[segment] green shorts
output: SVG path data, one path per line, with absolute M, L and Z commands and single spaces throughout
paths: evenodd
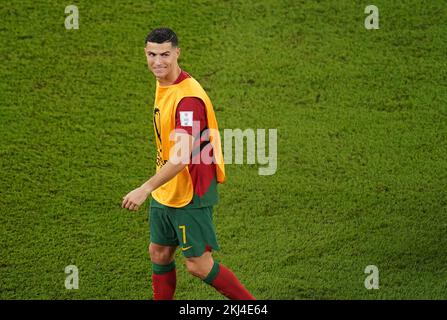
M 208 249 L 219 250 L 212 214 L 213 214 L 213 207 L 193 208 L 175 208 L 157 205 L 158 206 L 150 206 L 150 239 L 152 243 L 167 246 L 181 246 L 184 257 L 196 257 L 201 256 Z

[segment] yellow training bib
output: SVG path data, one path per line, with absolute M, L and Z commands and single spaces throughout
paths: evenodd
M 216 166 L 216 176 L 218 184 L 225 182 L 225 173 L 224 164 L 217 122 L 212 104 L 208 96 L 202 87 L 194 78 L 190 77 L 185 79 L 179 83 L 167 86 L 160 86 L 157 80 L 154 109 L 154 128 L 156 140 L 157 153 L 156 166 L 157 172 L 168 161 L 171 148 L 174 146 L 175 141 L 170 141 L 170 135 L 175 129 L 175 119 L 176 109 L 180 101 L 186 97 L 196 97 L 202 100 L 205 104 L 208 127 L 210 131 L 210 142 L 213 148 L 214 158 Z M 152 192 L 152 197 L 160 203 L 167 206 L 179 208 L 187 205 L 193 199 L 193 187 L 191 178 L 187 165 L 182 171 L 169 181 Z

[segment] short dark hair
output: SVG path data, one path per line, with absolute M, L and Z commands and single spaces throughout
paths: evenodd
M 174 31 L 168 28 L 162 27 L 163 28 L 158 28 L 154 29 L 147 35 L 145 43 L 152 42 L 161 44 L 162 43 L 171 42 L 173 47 L 177 47 L 178 45 L 178 41 L 177 36 Z

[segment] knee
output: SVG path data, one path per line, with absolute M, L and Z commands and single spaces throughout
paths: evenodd
M 187 259 L 186 262 L 186 268 L 189 273 L 196 277 L 202 278 L 202 279 L 206 277 L 207 276 L 203 274 L 203 271 L 201 267 L 200 268 L 200 264 L 193 260 L 189 259 Z
M 168 248 L 163 248 L 163 247 L 152 244 L 150 244 L 149 249 L 149 253 L 151 261 L 157 264 L 165 265 L 171 262 L 173 257 L 172 258 L 172 254 Z
M 189 273 L 196 277 L 203 279 L 205 279 L 208 275 L 211 270 L 214 263 L 213 258 L 212 260 L 211 256 L 204 259 L 204 257 L 196 258 L 187 258 L 186 261 L 186 268 Z

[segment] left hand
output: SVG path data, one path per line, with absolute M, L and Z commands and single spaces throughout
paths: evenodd
M 123 196 L 122 208 L 126 208 L 126 209 L 134 211 L 138 210 L 141 205 L 145 202 L 150 193 L 148 190 L 143 188 L 144 187 L 140 187 L 135 189 L 129 193 L 124 197 Z

